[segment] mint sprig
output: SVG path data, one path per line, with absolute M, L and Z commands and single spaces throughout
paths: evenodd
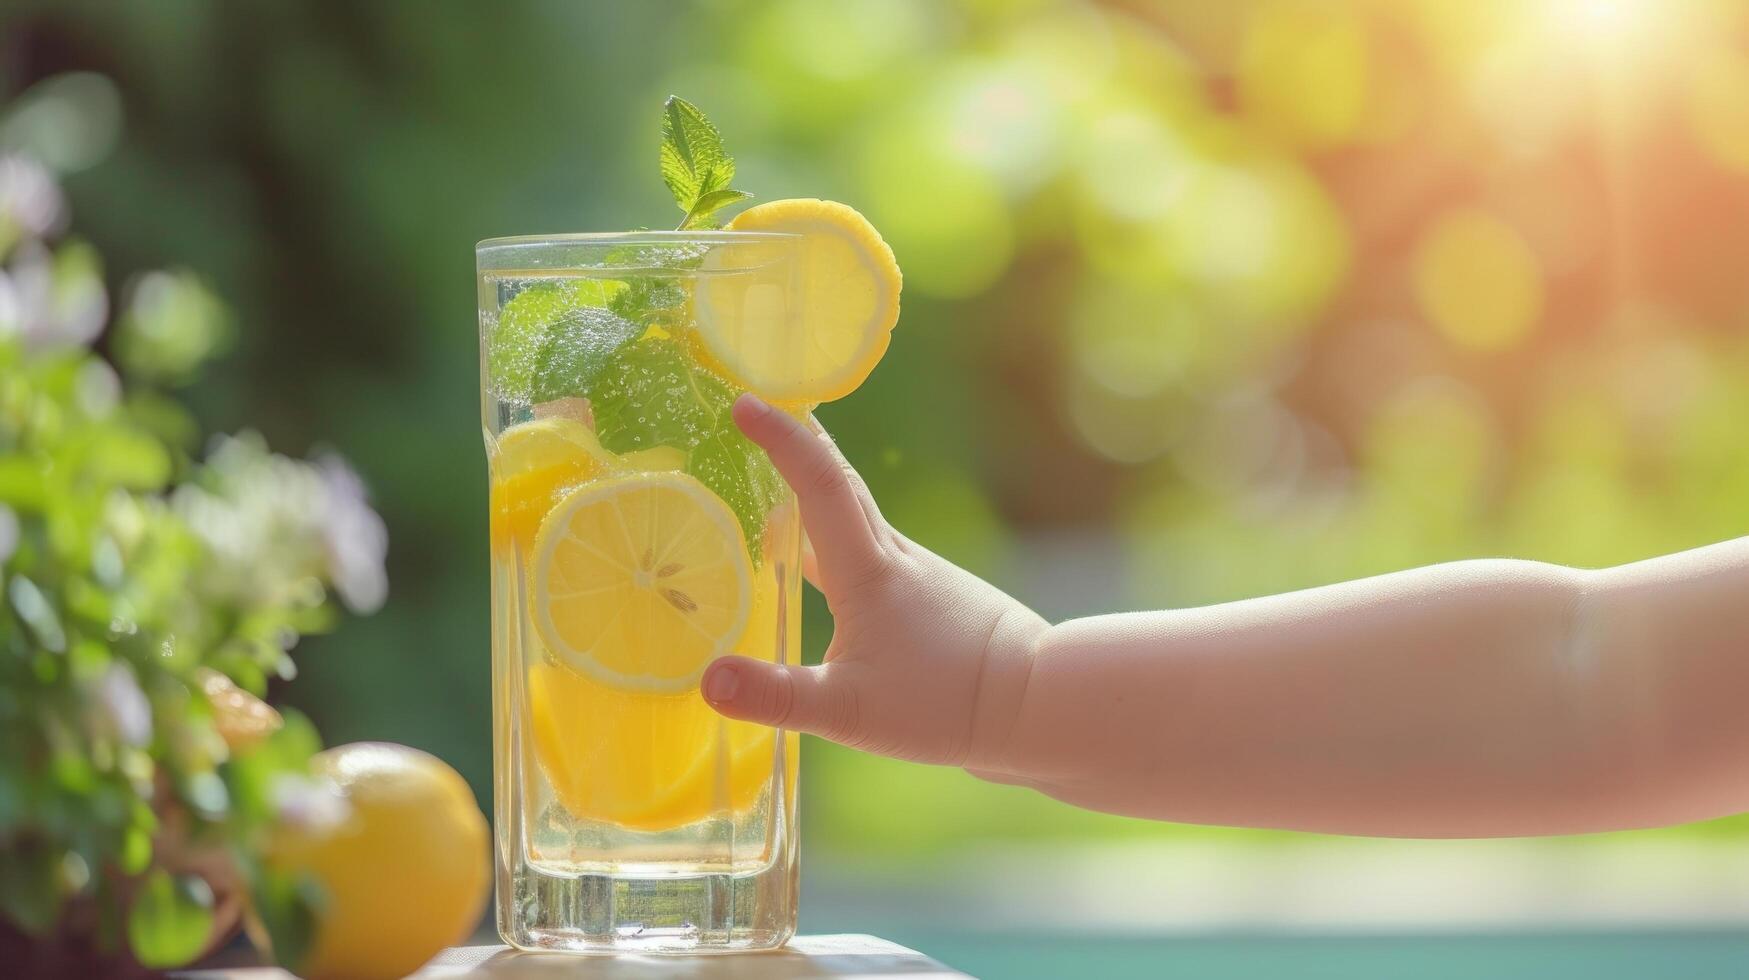
M 688 230 L 716 227 L 714 214 L 723 208 L 749 198 L 751 194 L 729 187 L 735 175 L 735 164 L 724 148 L 721 134 L 696 106 L 676 96 L 670 96 L 664 103 L 661 145 L 659 159 L 662 178 L 685 215 L 677 229 Z

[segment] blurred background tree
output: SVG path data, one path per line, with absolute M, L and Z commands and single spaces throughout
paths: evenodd
M 887 361 L 855 398 L 821 411 L 898 526 L 1055 616 L 1224 600 L 1447 559 L 1503 554 L 1596 566 L 1736 536 L 1749 531 L 1749 288 L 1749 7 L 1734 0 L 1253 0 L 1216 4 L 1187 0 L 766 0 L 686 4 L 126 3 L 14 0 L 0 19 L 0 84 L 9 95 L 70 69 L 112 78 L 120 126 L 18 115 L 8 125 L 58 127 L 81 163 L 65 184 L 85 231 L 123 269 L 174 263 L 200 269 L 247 325 L 228 364 L 190 390 L 201 420 L 222 431 L 247 420 L 283 447 L 330 439 L 362 468 L 392 528 L 394 596 L 380 617 L 315 643 L 286 693 L 335 741 L 387 737 L 431 749 L 489 791 L 485 512 L 470 244 L 489 235 L 640 227 L 668 215 L 653 169 L 655 108 L 670 91 L 694 98 L 731 137 L 745 185 L 765 198 L 814 195 L 849 201 L 882 228 L 906 272 L 905 313 Z M 1023 792 L 809 745 L 805 838 L 816 852 L 923 858 L 953 846 L 1090 835 L 1280 840 L 1281 836 L 1192 830 L 1077 813 Z M 819 604 L 808 608 L 810 649 L 821 650 L 830 623 Z

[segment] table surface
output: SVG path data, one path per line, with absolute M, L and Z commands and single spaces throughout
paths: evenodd
M 851 977 L 866 978 L 904 977 L 908 980 L 949 980 L 966 976 L 922 954 L 892 942 L 868 935 L 841 934 L 796 937 L 782 950 L 760 953 L 680 957 L 632 955 L 618 956 L 580 956 L 556 953 L 525 953 L 502 945 L 457 947 L 441 953 L 416 974 L 411 980 L 454 980 L 458 978 L 491 978 L 495 980 L 541 980 L 545 978 L 604 978 L 610 980 L 803 980 L 807 978 Z M 175 975 L 183 980 L 290 980 L 291 975 L 276 968 L 255 968 L 191 971 Z

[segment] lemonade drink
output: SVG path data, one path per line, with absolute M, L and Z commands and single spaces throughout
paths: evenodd
M 492 240 L 478 247 L 485 434 L 489 461 L 499 925 L 504 938 L 520 947 L 654 951 L 763 948 L 779 945 L 794 931 L 796 890 L 796 736 L 721 718 L 698 695 L 699 675 L 712 658 L 729 653 L 794 664 L 799 644 L 799 527 L 793 497 L 766 457 L 733 426 L 728 407 L 749 385 L 723 369 L 761 343 L 755 361 L 791 361 L 800 277 L 793 234 L 698 232 Z
M 718 133 L 697 108 L 672 96 L 663 106 L 659 170 L 683 216 L 679 231 L 494 239 L 477 246 L 484 432 L 490 473 L 497 918 L 501 937 L 520 948 L 590 951 L 713 952 L 770 948 L 784 943 L 796 928 L 796 735 L 724 719 L 702 702 L 698 681 L 711 660 L 731 653 L 788 665 L 798 661 L 801 530 L 797 502 L 766 456 L 735 427 L 729 407 L 745 391 L 799 417 L 858 388 L 883 356 L 898 317 L 901 276 L 893 254 L 867 219 L 846 205 L 814 199 L 780 200 L 752 207 L 715 232 L 715 215 L 750 196 L 730 186 L 736 171 Z

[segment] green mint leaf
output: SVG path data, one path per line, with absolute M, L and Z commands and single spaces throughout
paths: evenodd
M 725 206 L 749 196 L 729 189 L 735 174 L 735 164 L 724 148 L 720 133 L 695 105 L 671 95 L 664 104 L 659 162 L 663 179 L 685 216 L 679 228 L 683 230 L 706 227 L 711 215 Z
M 696 364 L 678 340 L 649 338 L 625 346 L 610 361 L 589 394 L 600 443 L 611 452 L 626 453 L 667 445 L 687 452 L 685 471 L 705 485 L 729 507 L 741 525 L 754 564 L 761 559 L 761 536 L 769 511 L 786 497 L 787 488 L 765 454 L 739 431 L 731 418 L 730 407 L 739 390 Z
M 626 288 L 617 294 L 608 304 L 609 309 L 622 318 L 646 327 L 652 323 L 665 320 L 671 322 L 679 318 L 679 309 L 684 305 L 686 294 L 677 281 L 666 277 L 643 276 L 626 279 Z
M 660 165 L 663 178 L 682 210 L 689 211 L 696 200 L 705 193 L 727 186 L 735 167 L 724 151 L 720 134 L 697 107 L 676 96 L 670 96 L 664 104 Z
M 621 317 L 647 327 L 653 323 L 672 324 L 680 319 L 680 310 L 686 302 L 686 293 L 675 273 L 700 266 L 709 247 L 701 244 L 681 242 L 672 244 L 643 243 L 619 246 L 609 250 L 604 258 L 605 265 L 623 270 L 623 289 L 606 302 L 607 307 Z
M 665 445 L 689 450 L 710 434 L 722 409 L 735 397 L 725 382 L 695 367 L 684 348 L 676 340 L 649 338 L 627 345 L 610 359 L 589 394 L 601 446 L 614 453 L 626 453 Z
M 617 349 L 643 332 L 639 325 L 612 311 L 608 305 L 628 287 L 615 279 L 538 283 L 527 288 L 505 304 L 487 339 L 488 375 L 501 399 L 531 404 L 584 393 Z
M 728 505 L 741 525 L 751 556 L 757 566 L 761 553 L 761 539 L 767 517 L 773 508 L 785 499 L 788 488 L 764 452 L 742 434 L 725 405 L 710 434 L 689 451 L 685 471 L 700 481 Z
M 714 214 L 722 208 L 750 198 L 752 194 L 732 189 L 719 189 L 700 196 L 681 224 L 679 229 L 686 230 L 715 227 Z

